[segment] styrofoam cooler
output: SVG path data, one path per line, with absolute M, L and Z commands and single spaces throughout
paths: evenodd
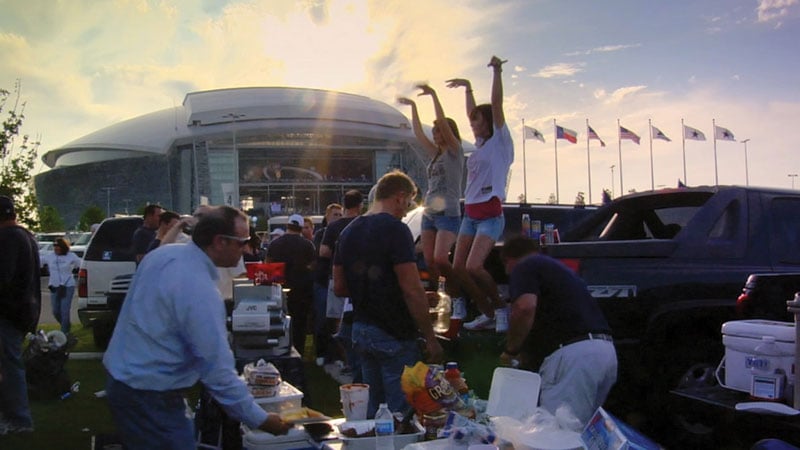
M 725 346 L 725 356 L 724 361 L 725 373 L 724 380 L 719 380 L 720 384 L 727 388 L 750 393 L 752 374 L 747 364 L 747 358 L 755 355 L 755 350 L 762 342 L 762 336 L 773 336 L 781 354 L 777 356 L 771 357 L 771 367 L 783 370 L 787 377 L 794 376 L 793 366 L 795 358 L 795 327 L 793 322 L 784 322 L 765 320 L 740 320 L 727 322 L 722 325 L 722 339 Z

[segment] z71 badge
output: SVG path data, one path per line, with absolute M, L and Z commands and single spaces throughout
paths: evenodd
M 637 287 L 634 285 L 609 285 L 607 286 L 591 285 L 588 288 L 593 298 L 634 298 L 637 294 Z

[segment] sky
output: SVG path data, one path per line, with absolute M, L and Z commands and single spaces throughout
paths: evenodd
M 515 160 L 512 166 L 507 199 L 515 202 L 525 191 L 529 202 L 545 202 L 557 191 L 560 203 L 572 203 L 579 192 L 596 204 L 605 188 L 615 194 L 676 186 L 679 179 L 690 185 L 732 184 L 800 188 L 800 157 L 795 140 L 800 116 L 800 0 L 506 0 L 160 0 L 0 0 L 0 88 L 12 91 L 19 79 L 25 117 L 22 132 L 41 141 L 40 154 L 117 122 L 181 104 L 187 93 L 201 90 L 254 86 L 283 86 L 327 89 L 362 95 L 393 105 L 410 118 L 410 109 L 396 102 L 397 96 L 415 96 L 415 84 L 428 82 L 440 95 L 446 114 L 456 120 L 464 140 L 473 141 L 464 105 L 464 90 L 446 88 L 447 78 L 469 78 L 478 103 L 490 102 L 491 70 L 486 66 L 493 54 L 508 60 L 503 71 L 505 117 L 515 142 Z M 554 139 L 554 123 L 578 132 L 577 144 Z M 435 116 L 428 96 L 418 99 L 422 120 L 429 125 Z M 681 122 L 705 133 L 706 141 L 683 140 Z M 735 141 L 717 140 L 714 147 L 712 121 L 733 133 Z M 523 122 L 543 133 L 546 143 L 523 138 Z M 618 124 L 641 136 L 640 144 L 618 139 Z M 648 120 L 672 141 L 652 140 L 652 172 Z M 591 140 L 587 151 L 586 120 L 607 145 Z

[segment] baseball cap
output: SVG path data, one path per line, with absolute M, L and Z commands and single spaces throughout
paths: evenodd
M 0 196 L 0 218 L 9 218 L 13 217 L 15 212 L 14 209 L 14 202 L 10 197 L 6 196 Z
M 302 228 L 304 223 L 304 220 L 302 216 L 298 214 L 294 214 L 289 216 L 287 224 L 290 225 L 294 225 Z
M 286 233 L 285 232 L 282 228 L 276 228 L 269 233 L 270 236 L 280 236 Z

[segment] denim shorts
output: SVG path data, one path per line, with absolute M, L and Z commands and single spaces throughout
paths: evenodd
M 428 215 L 430 214 L 424 213 L 422 219 L 422 225 L 421 227 L 422 231 L 449 231 L 455 234 L 458 234 L 460 222 L 460 217 L 456 216 L 448 216 L 440 214 Z
M 505 221 L 504 217 L 502 214 L 496 217 L 485 219 L 473 219 L 465 215 L 461 223 L 459 231 L 459 235 L 465 235 L 469 236 L 484 235 L 489 237 L 496 242 L 500 239 L 504 229 Z

